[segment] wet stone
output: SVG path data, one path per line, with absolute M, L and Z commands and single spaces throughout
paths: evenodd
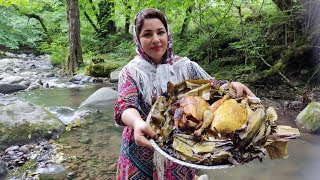
M 15 151 L 9 151 L 5 154 L 12 156 L 16 154 Z
M 42 148 L 45 150 L 49 150 L 52 149 L 52 146 L 50 145 L 46 145 Z
M 69 172 L 67 175 L 68 180 L 69 179 L 72 179 L 76 177 L 76 173 L 74 172 Z
M 80 143 L 85 144 L 89 144 L 91 142 L 91 138 L 87 137 L 82 137 L 79 141 Z
M 89 178 L 89 173 L 85 172 L 86 173 L 82 173 L 79 178 L 79 180 L 85 180 Z
M 109 165 L 107 169 L 109 171 L 116 171 L 117 167 L 117 163 L 112 163 L 114 164 Z
M 71 164 L 70 167 L 72 170 L 77 170 L 79 167 L 79 165 L 75 164 Z
M 20 147 L 19 150 L 20 152 L 27 153 L 30 151 L 30 147 L 28 145 L 24 145 Z
M 65 168 L 61 165 L 49 165 L 51 166 L 40 168 L 39 168 L 35 171 L 41 174 L 57 174 L 61 173 L 65 171 Z
M 12 146 L 6 149 L 5 152 L 18 150 L 19 148 L 19 146 L 17 144 L 16 146 Z
M 14 155 L 10 157 L 10 159 L 15 160 L 19 159 L 19 156 Z
M 7 169 L 8 169 L 7 165 L 4 161 L 0 160 L 0 177 L 5 175 L 7 173 Z
M 18 161 L 17 164 L 17 166 L 22 166 L 26 163 L 23 161 Z

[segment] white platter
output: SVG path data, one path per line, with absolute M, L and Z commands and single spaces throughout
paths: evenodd
M 152 139 L 150 141 L 155 150 L 157 151 L 166 158 L 172 161 L 181 165 L 197 169 L 207 169 L 211 170 L 218 169 L 222 169 L 234 167 L 234 165 L 227 164 L 225 165 L 215 165 L 211 166 L 195 164 L 183 161 L 175 158 L 171 156 L 161 149 L 156 142 Z

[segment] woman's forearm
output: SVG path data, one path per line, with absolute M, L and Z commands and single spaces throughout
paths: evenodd
M 121 116 L 122 122 L 129 127 L 133 129 L 134 129 L 134 126 L 138 123 L 144 122 L 144 121 L 141 117 L 140 113 L 135 109 L 134 108 L 130 108 L 123 111 L 123 112 Z

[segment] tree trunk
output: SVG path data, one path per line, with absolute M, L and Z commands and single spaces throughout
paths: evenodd
M 129 15 L 126 15 L 125 29 L 125 33 L 128 34 L 129 34 L 130 23 L 130 19 Z
M 79 65 L 83 62 L 82 55 L 82 50 L 80 42 L 80 24 L 79 11 L 78 0 L 67 0 L 67 14 L 68 34 L 68 50 L 69 50 L 68 54 L 67 63 L 64 71 L 66 75 L 74 75 L 78 69 Z
M 125 6 L 127 7 L 127 11 L 125 12 L 127 12 L 125 16 L 125 33 L 129 34 L 130 20 L 130 18 L 131 6 Z
M 293 0 L 272 0 L 278 8 L 279 9 L 282 11 L 288 10 L 292 9 L 293 3 L 294 3 Z
M 193 10 L 193 5 L 192 5 L 188 7 L 185 13 L 186 15 L 182 25 L 182 28 L 180 34 L 180 38 L 183 38 L 184 35 L 187 31 L 190 20 L 190 16 Z
M 115 34 L 116 32 L 116 28 L 115 23 L 112 19 L 113 12 L 114 10 L 114 2 L 108 1 L 101 1 L 99 4 L 100 13 L 97 19 L 100 26 L 100 37 L 104 37 L 108 35 L 109 34 Z

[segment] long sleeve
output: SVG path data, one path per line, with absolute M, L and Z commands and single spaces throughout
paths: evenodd
M 115 120 L 116 124 L 124 126 L 125 124 L 122 122 L 121 117 L 123 111 L 129 108 L 134 108 L 138 110 L 139 110 L 138 97 L 138 90 L 136 84 L 128 74 L 122 74 L 128 72 L 121 71 L 119 78 L 118 89 L 118 99 L 115 103 L 115 107 L 114 111 L 115 115 Z

